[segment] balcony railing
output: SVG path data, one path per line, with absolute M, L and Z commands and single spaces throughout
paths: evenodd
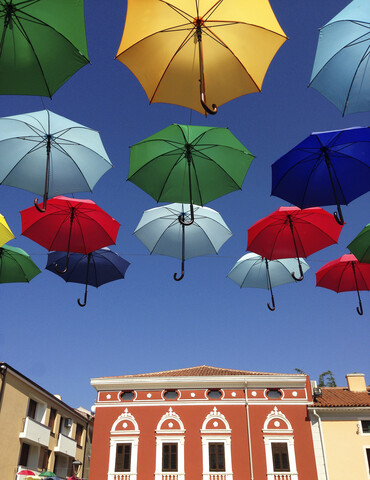
M 19 435 L 19 437 L 28 441 L 34 444 L 45 446 L 49 446 L 50 432 L 50 428 L 40 423 L 29 417 L 26 417 L 23 430 Z
M 162 474 L 162 480 L 179 480 L 179 474 L 175 473 L 173 474 Z
M 59 452 L 71 457 L 75 457 L 76 453 L 77 444 L 76 441 L 62 434 L 59 434 L 57 446 L 54 448 L 54 452 Z
M 274 476 L 274 480 L 292 480 L 292 478 L 291 474 L 275 474 Z
M 137 474 L 127 473 L 121 473 L 117 474 L 109 474 L 108 476 L 109 480 L 136 480 L 137 478 Z
M 218 474 L 210 474 L 209 476 L 209 480 L 227 480 L 227 475 L 225 474 L 221 474 L 222 473 Z

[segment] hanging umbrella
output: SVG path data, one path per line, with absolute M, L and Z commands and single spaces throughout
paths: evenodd
M 96 287 L 112 281 L 124 278 L 127 269 L 130 263 L 108 248 L 104 248 L 85 254 L 71 253 L 69 263 L 69 270 L 65 275 L 55 271 L 55 264 L 66 263 L 66 254 L 63 252 L 52 252 L 48 254 L 48 259 L 46 269 L 57 274 L 67 282 L 81 283 L 85 285 L 85 292 L 83 304 L 78 298 L 78 304 L 82 307 L 86 305 L 87 299 L 87 286 L 90 285 Z
M 370 76 L 369 59 L 370 37 L 370 4 L 368 0 L 354 0 L 320 30 L 319 40 L 311 78 L 310 85 L 328 99 L 342 112 L 343 116 L 348 113 L 363 112 L 370 110 Z
M 258 221 L 248 229 L 248 244 L 247 249 L 264 257 L 270 260 L 284 258 L 297 258 L 300 275 L 299 279 L 292 273 L 293 278 L 297 281 L 303 280 L 304 273 L 300 259 L 300 256 L 306 258 L 313 253 L 337 242 L 342 226 L 335 221 L 332 215 L 320 208 L 316 207 L 301 210 L 296 207 L 280 207 L 278 210 Z
M 370 290 L 370 263 L 360 263 L 354 255 L 350 254 L 346 254 L 337 259 L 327 263 L 316 272 L 316 285 L 321 287 L 330 289 L 338 292 L 353 291 L 357 291 L 359 304 L 356 308 L 359 315 L 363 315 L 363 309 L 359 291 L 361 290 L 366 291 Z
M 148 249 L 151 254 L 165 255 L 181 259 L 181 266 L 182 272 L 180 276 L 175 273 L 173 278 L 177 281 L 181 280 L 184 276 L 184 263 L 186 259 L 198 256 L 217 254 L 222 245 L 229 239 L 232 234 L 218 212 L 209 208 L 194 205 L 194 221 L 190 226 L 185 226 L 184 223 L 180 223 L 180 219 L 184 220 L 190 216 L 190 206 L 186 204 L 171 204 L 164 206 L 158 207 L 145 211 L 138 225 L 135 230 L 134 235 L 141 240 Z
M 150 102 L 161 102 L 185 106 L 203 113 L 216 113 L 217 107 L 239 96 L 260 91 L 267 70 L 275 54 L 287 38 L 276 19 L 268 0 L 217 0 L 200 0 L 185 2 L 177 0 L 166 1 L 148 0 L 129 0 L 124 31 L 116 58 L 128 67 L 140 82 L 146 93 Z M 207 101 L 213 102 L 212 108 L 207 105 Z
M 347 247 L 355 256 L 361 263 L 370 263 L 370 222 L 355 238 Z
M 98 249 L 115 243 L 120 224 L 91 200 L 76 199 L 59 196 L 48 200 L 48 210 L 44 213 L 38 212 L 35 208 L 31 207 L 21 211 L 22 227 L 22 234 L 49 250 L 63 251 L 67 253 L 65 268 L 58 273 L 65 273 L 68 268 L 69 256 L 70 252 L 87 254 Z
M 275 303 L 272 288 L 279 285 L 290 283 L 295 281 L 291 273 L 295 268 L 297 264 L 296 259 L 285 259 L 269 260 L 254 253 L 247 253 L 238 260 L 227 276 L 243 288 L 261 288 L 270 290 L 271 298 L 271 303 L 266 304 L 271 311 L 275 310 Z M 302 269 L 304 273 L 309 269 L 308 264 L 301 258 Z
M 194 219 L 192 204 L 202 205 L 216 198 L 241 188 L 245 176 L 254 157 L 236 138 L 228 129 L 224 128 L 193 126 L 173 124 L 131 147 L 129 174 L 128 179 L 152 196 L 158 202 L 178 202 L 189 203 L 191 211 L 190 222 Z
M 92 189 L 103 174 L 112 167 L 102 143 L 98 132 L 56 114 L 47 110 L 9 117 L 0 118 L 0 156 L 2 160 L 0 166 L 0 184 L 21 188 L 44 196 L 44 209 L 48 198 L 61 194 L 88 191 Z M 39 209 L 37 198 L 34 203 Z
M 14 234 L 13 234 L 8 225 L 3 215 L 0 214 L 0 245 L 4 245 L 6 243 L 10 240 L 15 238 Z
M 30 470 L 25 469 L 23 470 L 22 470 L 18 472 L 17 471 L 17 475 L 31 476 L 35 476 L 35 473 L 34 472 Z
M 61 86 L 77 71 L 89 62 L 87 48 L 84 18 L 84 1 L 68 0 L 59 1 L 41 0 L 0 0 L 0 15 L 1 19 L 0 30 L 0 94 L 34 95 L 51 97 L 57 89 Z
M 344 224 L 343 216 L 340 205 L 345 205 L 370 190 L 370 127 L 357 127 L 343 130 L 313 133 L 272 165 L 272 194 L 289 202 L 301 208 L 316 206 L 336 205 L 338 210 L 334 215 L 339 223 Z
M 44 471 L 39 474 L 40 477 L 53 477 L 55 478 L 56 476 L 57 475 L 52 472 L 48 471 Z
M 41 272 L 39 268 L 34 263 L 26 252 L 19 248 L 7 246 L 0 247 L 0 283 L 30 282 L 33 278 Z

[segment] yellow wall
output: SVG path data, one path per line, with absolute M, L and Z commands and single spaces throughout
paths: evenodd
M 370 435 L 361 435 L 361 429 L 358 429 L 359 420 L 348 419 L 344 420 L 338 419 L 328 419 L 322 418 L 322 425 L 325 447 L 329 476 L 333 480 L 369 480 L 367 466 L 366 453 L 364 447 L 370 448 Z

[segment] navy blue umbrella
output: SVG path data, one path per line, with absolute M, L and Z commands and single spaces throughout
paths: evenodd
M 343 224 L 344 222 L 340 205 L 345 205 L 370 190 L 370 127 L 356 127 L 337 131 L 319 132 L 313 133 L 277 161 L 272 166 L 272 195 L 279 197 L 301 208 L 317 206 L 336 205 L 338 212 L 333 213 L 338 223 Z
M 79 306 L 85 306 L 87 299 L 87 285 L 98 287 L 106 283 L 116 280 L 124 278 L 127 269 L 130 263 L 108 248 L 103 248 L 87 254 L 70 253 L 69 266 L 67 273 L 60 273 L 54 268 L 55 264 L 61 263 L 65 262 L 66 252 L 52 252 L 48 254 L 48 257 L 46 269 L 56 274 L 62 278 L 67 282 L 71 282 L 85 284 L 85 288 L 84 303 L 77 299 Z

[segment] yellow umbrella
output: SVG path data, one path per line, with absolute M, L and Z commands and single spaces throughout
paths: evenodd
M 10 240 L 15 238 L 15 237 L 9 227 L 3 215 L 0 214 L 0 247 L 6 243 Z
M 271 61 L 278 50 L 287 38 L 276 18 L 268 0 L 128 0 L 125 26 L 121 42 L 116 58 L 126 65 L 142 84 L 150 102 L 161 102 L 185 106 L 203 113 L 216 113 L 217 107 L 239 96 L 261 90 L 264 77 Z M 213 103 L 212 108 L 206 105 L 207 100 Z

